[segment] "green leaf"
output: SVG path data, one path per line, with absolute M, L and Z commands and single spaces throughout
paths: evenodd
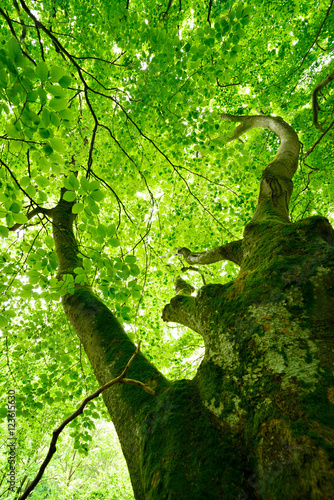
M 51 143 L 53 149 L 61 154 L 65 154 L 65 148 L 62 140 L 56 137 L 50 139 L 50 143 Z
M 49 103 L 50 108 L 56 111 L 63 110 L 61 109 L 67 108 L 67 106 L 68 104 L 66 99 L 58 97 L 54 97 Z
M 103 192 L 99 190 L 96 190 L 92 192 L 90 196 L 96 201 L 98 201 L 98 202 L 103 200 L 104 198 L 104 194 Z
M 43 146 L 43 150 L 44 152 L 47 156 L 53 153 L 53 151 L 52 147 L 48 144 L 47 144 Z
M 24 224 L 28 222 L 28 219 L 26 215 L 22 213 L 14 213 L 13 215 L 15 222 L 19 223 L 20 224 Z
M 72 213 L 77 214 L 81 212 L 84 208 L 84 204 L 82 203 L 75 203 L 72 208 Z
M 105 236 L 106 238 L 107 230 L 107 229 L 105 225 L 101 224 L 99 224 L 97 228 L 97 230 L 98 234 L 104 238 Z
M 46 91 L 42 88 L 41 87 L 38 89 L 38 93 L 40 100 L 41 104 L 43 105 L 47 103 L 47 95 Z
M 130 267 L 130 274 L 133 276 L 138 276 L 140 274 L 140 270 L 138 266 L 135 264 L 131 264 Z
M 21 177 L 20 182 L 21 183 L 19 183 L 21 187 L 25 188 L 29 185 L 31 180 L 29 176 L 27 175 L 23 176 L 25 177 Z
M 49 185 L 49 179 L 43 176 L 37 176 L 36 175 L 35 180 L 36 183 L 39 187 L 44 188 Z
M 51 66 L 50 71 L 50 80 L 53 82 L 59 82 L 60 79 L 64 76 L 65 70 L 62 68 L 58 66 Z
M 76 193 L 73 191 L 66 191 L 63 196 L 63 199 L 66 201 L 70 202 L 74 201 L 76 197 Z
M 109 241 L 110 245 L 113 247 L 119 247 L 120 245 L 120 243 L 118 239 L 116 238 L 111 238 Z
M 60 86 L 65 88 L 69 87 L 69 86 L 71 83 L 71 78 L 68 76 L 64 76 L 58 80 L 60 81 L 58 82 Z
M 129 264 L 134 264 L 136 261 L 137 260 L 135 256 L 133 255 L 127 255 L 125 258 L 125 262 Z
M 89 201 L 89 207 L 92 212 L 93 213 L 97 215 L 98 213 L 99 215 L 99 210 L 100 210 L 98 206 L 99 205 L 96 205 L 94 201 L 90 200 Z
M 60 122 L 59 118 L 57 114 L 53 112 L 50 113 L 50 118 L 51 124 L 55 126 L 55 127 L 59 127 L 60 123 Z
M 20 52 L 20 46 L 16 38 L 14 37 L 12 37 L 8 40 L 7 45 L 8 52 L 12 60 L 14 61 L 16 57 Z
M 6 226 L 0 225 L 0 237 L 5 238 L 7 238 L 9 233 L 9 230 Z
M 7 133 L 10 137 L 17 138 L 21 138 L 21 134 L 20 133 L 15 126 L 16 125 L 10 124 L 6 124 L 5 128 Z
M 68 177 L 64 179 L 64 186 L 69 190 L 78 190 L 80 186 L 79 182 L 75 175 L 72 172 Z
M 32 199 L 35 196 L 36 192 L 36 191 L 33 185 L 28 185 L 26 189 L 25 190 L 29 197 L 30 196 Z
M 37 65 L 35 69 L 36 76 L 43 82 L 44 82 L 47 80 L 48 76 L 48 68 L 47 64 L 44 61 L 40 61 Z
M 48 82 L 46 85 L 46 91 L 56 97 L 62 98 L 66 98 L 67 94 L 66 90 L 65 90 L 61 87 L 57 85 L 52 85 L 52 84 Z
M 39 128 L 38 130 L 41 137 L 45 139 L 49 138 L 50 136 L 51 135 L 49 130 L 45 128 Z
M 27 97 L 27 102 L 35 102 L 37 99 L 39 95 L 38 90 L 34 90 L 30 92 Z
M 84 191 L 84 192 L 88 193 L 89 191 L 90 182 L 89 181 L 86 177 L 81 177 L 80 179 L 80 183 L 82 188 Z
M 0 327 L 2 327 L 2 328 L 6 326 L 7 326 L 8 322 L 8 318 L 4 317 L 5 316 L 0 316 Z
M 85 271 L 82 267 L 78 267 L 74 269 L 74 272 L 77 274 L 84 274 L 85 272 Z
M 47 108 L 43 108 L 42 115 L 42 121 L 43 121 L 45 126 L 46 126 L 47 128 L 50 123 L 50 113 L 48 109 Z
M 71 109 L 66 108 L 59 111 L 59 116 L 63 119 L 71 121 L 72 120 L 75 118 L 73 111 L 69 110 Z
M 9 208 L 9 210 L 13 213 L 19 213 L 21 209 L 21 205 L 15 202 L 13 202 Z
M 100 187 L 100 182 L 96 180 L 92 180 L 89 184 L 89 190 L 91 191 L 98 190 Z

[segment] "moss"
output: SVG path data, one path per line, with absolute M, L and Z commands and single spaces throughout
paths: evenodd
M 302 435 L 307 434 L 309 430 L 309 426 L 307 422 L 301 419 L 299 419 L 299 420 L 290 424 L 290 429 L 291 427 L 293 437 L 296 437 Z
M 157 405 L 159 409 L 154 415 L 155 425 L 152 433 L 148 433 L 147 438 L 142 443 L 142 475 L 144 482 L 145 499 L 150 500 L 160 500 L 165 498 L 186 500 L 190 498 L 195 500 L 223 498 L 232 499 L 236 498 L 242 486 L 245 463 L 245 458 L 240 439 L 232 436 L 228 429 L 223 429 L 216 420 L 202 405 L 198 394 L 193 384 L 187 381 L 178 381 L 160 395 L 163 401 Z M 150 428 L 146 421 L 142 421 L 146 431 Z
M 329 427 L 334 428 L 334 404 L 328 399 L 327 392 L 328 386 L 322 386 L 319 387 L 305 395 L 300 398 L 301 405 L 308 419 L 311 419 Z

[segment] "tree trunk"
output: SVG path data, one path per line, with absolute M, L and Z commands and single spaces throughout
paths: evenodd
M 150 385 L 157 393 L 152 397 L 134 386 L 116 385 L 104 393 L 104 400 L 115 425 L 128 465 L 136 499 L 154 500 L 249 499 L 327 499 L 334 498 L 333 448 L 334 426 L 333 328 L 334 318 L 334 232 L 326 219 L 317 216 L 292 224 L 288 222 L 288 205 L 292 190 L 291 180 L 297 165 L 299 145 L 297 136 L 283 120 L 269 117 L 224 117 L 242 123 L 234 137 L 255 126 L 267 127 L 281 137 L 281 145 L 278 156 L 266 169 L 262 177 L 258 207 L 252 220 L 245 228 L 243 240 L 200 254 L 194 254 L 184 248 L 180 252 L 188 262 L 206 264 L 221 259 L 233 260 L 241 266 L 238 279 L 224 285 L 208 285 L 201 288 L 196 297 L 189 295 L 191 289 L 180 291 L 163 310 L 163 319 L 186 325 L 202 335 L 205 343 L 205 357 L 194 379 L 170 382 L 141 355 L 136 358 L 127 375 Z M 84 346 L 98 381 L 102 385 L 120 373 L 135 349 L 111 311 L 95 296 L 89 286 L 78 286 L 63 298 L 64 310 Z M 72 227 L 71 203 L 61 200 L 52 213 L 56 248 L 60 261 L 59 276 L 70 274 L 82 263 Z
M 193 382 L 200 395 L 201 404 L 217 418 L 226 441 L 232 438 L 236 444 L 229 449 L 229 457 L 223 451 L 224 460 L 233 467 L 237 456 L 244 458 L 243 466 L 234 469 L 234 479 L 227 493 L 222 491 L 216 498 L 237 498 L 232 486 L 242 481 L 243 498 L 285 499 L 298 498 L 326 499 L 334 497 L 334 476 L 331 461 L 334 455 L 334 388 L 333 365 L 334 339 L 334 264 L 333 231 L 327 220 L 321 217 L 313 217 L 295 224 L 282 223 L 274 221 L 252 222 L 246 226 L 243 245 L 245 256 L 238 279 L 225 285 L 209 285 L 202 287 L 196 298 L 177 295 L 165 309 L 163 317 L 186 325 L 202 334 L 205 342 L 205 357 Z

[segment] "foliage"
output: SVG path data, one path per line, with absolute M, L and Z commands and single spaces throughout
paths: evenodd
M 252 131 L 243 142 L 225 143 L 234 126 L 220 119 L 219 112 L 248 115 L 263 113 L 280 115 L 294 127 L 304 147 L 291 205 L 293 221 L 316 212 L 331 218 L 334 181 L 330 171 L 334 153 L 331 129 L 324 135 L 312 126 L 311 92 L 333 69 L 333 11 L 324 0 L 278 2 L 194 1 L 173 2 L 97 0 L 93 6 L 84 1 L 46 0 L 39 4 L 4 0 L 0 9 L 0 229 L 1 243 L 0 268 L 2 395 L 0 417 L 6 418 L 6 395 L 13 386 L 17 394 L 17 412 L 22 460 L 48 440 L 42 430 L 52 429 L 97 385 L 78 340 L 64 318 L 58 299 L 77 283 L 92 282 L 96 291 L 122 321 L 131 339 L 141 340 L 146 356 L 172 378 L 192 377 L 201 355 L 202 340 L 192 332 L 164 326 L 159 313 L 171 296 L 175 276 L 184 273 L 197 289 L 204 282 L 226 282 L 236 275 L 234 264 L 214 265 L 205 271 L 184 271 L 184 263 L 174 252 L 183 245 L 199 252 L 240 237 L 255 208 L 258 183 L 263 167 L 277 151 L 276 137 L 262 131 Z M 48 215 L 28 219 L 35 207 L 53 208 L 64 185 L 68 201 L 76 200 L 73 210 L 77 215 L 76 228 L 85 267 L 76 269 L 76 279 L 69 275 L 59 282 L 56 277 L 57 261 Z M 74 448 L 86 455 L 96 419 L 106 415 L 100 402 L 73 426 Z M 326 85 L 320 98 L 319 119 L 326 131 L 333 119 L 333 85 Z

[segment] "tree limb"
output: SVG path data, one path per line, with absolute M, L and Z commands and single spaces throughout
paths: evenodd
M 136 350 L 128 362 L 122 373 L 116 378 L 110 381 L 86 397 L 82 402 L 78 409 L 63 421 L 58 428 L 54 430 L 48 453 L 41 466 L 34 480 L 30 484 L 23 494 L 19 498 L 18 500 L 25 500 L 37 485 L 41 479 L 45 470 L 56 450 L 56 443 L 60 434 L 66 426 L 85 410 L 84 409 L 90 401 L 98 397 L 102 392 L 118 383 L 124 383 L 136 385 L 140 387 L 153 396 L 156 392 L 148 386 L 139 381 L 125 378 L 126 373 L 140 350 L 140 340 Z
M 277 154 L 274 159 L 265 169 L 261 178 L 259 199 L 257 207 L 253 217 L 253 221 L 260 218 L 278 218 L 284 221 L 289 221 L 289 212 L 288 207 L 293 188 L 292 178 L 298 166 L 298 162 L 300 147 L 299 139 L 295 131 L 281 117 L 263 116 L 259 115 L 255 116 L 237 116 L 225 114 L 220 114 L 221 118 L 233 122 L 241 123 L 235 130 L 233 136 L 228 139 L 229 142 L 239 139 L 243 134 L 252 129 L 258 127 L 268 129 L 277 135 L 280 140 L 280 145 Z
M 318 119 L 318 112 L 320 109 L 320 107 L 318 103 L 317 96 L 320 90 L 324 88 L 328 83 L 334 79 L 334 71 L 326 77 L 321 83 L 317 85 L 313 91 L 312 96 L 312 103 L 313 119 L 313 123 L 316 128 L 322 132 L 324 132 L 323 126 L 319 124 Z
M 298 137 L 294 130 L 280 117 L 265 116 L 261 115 L 255 116 L 237 116 L 225 114 L 221 114 L 221 118 L 232 122 L 237 122 L 242 123 L 235 130 L 233 136 L 227 140 L 231 142 L 241 137 L 241 135 L 254 128 L 265 128 L 277 135 L 281 142 L 281 143 L 276 156 L 274 160 L 271 164 L 271 172 L 292 179 L 298 165 L 298 160 L 300 147 Z
M 29 213 L 27 215 L 28 221 L 29 221 L 34 217 L 39 214 L 48 215 L 52 216 L 52 209 L 47 209 L 42 207 L 38 207 L 34 209 Z M 9 227 L 9 231 L 15 231 L 21 228 L 21 227 L 26 224 L 16 223 L 15 225 L 10 228 Z
M 196 264 L 201 265 L 205 265 L 224 260 L 228 260 L 240 265 L 242 261 L 242 244 L 243 240 L 238 240 L 212 249 L 205 252 L 194 253 L 190 250 L 186 248 L 182 248 L 177 251 L 177 255 L 182 255 L 187 263 L 191 265 Z

